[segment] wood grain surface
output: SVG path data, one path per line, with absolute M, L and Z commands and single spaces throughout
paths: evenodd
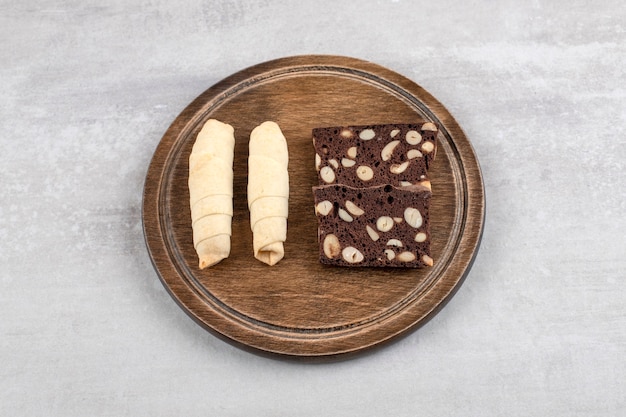
M 225 340 L 258 353 L 276 354 L 291 358 L 338 358 L 367 350 L 416 328 L 440 308 L 459 286 L 470 267 L 480 242 L 485 211 L 484 190 L 479 166 L 470 143 L 459 126 L 443 105 L 411 80 L 375 64 L 352 58 L 333 56 L 299 56 L 270 61 L 238 72 L 205 91 L 178 116 L 164 135 L 154 154 L 145 182 L 143 209 L 144 233 L 151 258 L 162 282 L 179 305 L 197 322 Z M 317 222 L 314 212 L 311 187 L 317 183 L 311 134 L 312 128 L 322 126 L 412 122 L 418 120 L 436 121 L 441 126 L 437 159 L 430 172 L 433 189 L 431 208 L 432 249 L 435 266 L 427 269 L 340 268 L 324 266 L 318 263 Z M 215 118 L 232 125 L 235 129 L 234 202 L 232 249 L 230 257 L 213 267 L 201 271 L 193 248 L 187 183 L 189 154 L 198 132 L 208 118 Z M 288 230 L 284 260 L 271 268 L 254 259 L 246 198 L 248 141 L 251 130 L 267 119 L 279 124 L 288 141 L 290 186 Z

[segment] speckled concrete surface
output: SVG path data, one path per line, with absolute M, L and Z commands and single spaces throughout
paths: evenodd
M 624 382 L 626 375 L 626 175 L 626 3 L 619 1 L 441 2 L 379 1 L 340 2 L 212 1 L 28 1 L 0 3 L 0 299 L 0 415 L 223 416 L 257 415 L 410 416 L 618 416 L 625 415 Z M 483 243 L 471 273 L 451 303 L 424 327 L 374 354 L 335 364 L 307 365 L 266 359 L 236 349 L 206 333 L 178 308 L 160 284 L 144 246 L 140 215 L 143 181 L 151 155 L 170 122 L 199 93 L 231 73 L 268 59 L 310 53 L 341 54 L 374 61 L 413 79 L 437 97 L 459 121 L 476 149 L 483 170 L 488 204 Z

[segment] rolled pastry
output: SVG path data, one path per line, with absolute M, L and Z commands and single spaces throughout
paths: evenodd
M 235 139 L 233 126 L 211 119 L 206 122 L 196 138 L 189 160 L 189 176 L 188 180 L 194 247 L 198 256 L 200 269 L 214 265 L 229 256 L 231 245 L 231 228 L 233 212 L 233 160 Z
M 255 258 L 269 265 L 274 265 L 284 257 L 284 243 L 286 239 L 289 189 L 288 169 L 288 152 L 286 140 L 279 127 L 275 122 L 266 121 L 254 129 L 251 133 L 249 145 L 248 204 L 250 212 L 251 227 L 253 234 L 253 248 Z

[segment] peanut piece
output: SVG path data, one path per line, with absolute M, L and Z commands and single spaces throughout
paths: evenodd
M 410 162 L 408 161 L 403 162 L 405 163 L 399 164 L 392 164 L 390 168 L 390 172 L 394 174 L 400 174 L 404 172 L 408 167 Z
M 345 205 L 347 209 L 351 214 L 355 216 L 359 216 L 365 213 L 364 210 L 363 210 L 351 201 L 347 200 L 345 203 Z
M 430 256 L 426 255 L 423 255 L 422 258 L 423 262 L 428 266 L 433 266 L 434 261 L 433 260 Z
M 331 159 L 328 161 L 336 170 L 339 166 L 339 164 L 337 160 L 335 159 Z
M 421 134 L 414 130 L 408 131 L 405 137 L 406 141 L 411 145 L 415 145 L 421 142 L 422 138 Z
M 395 129 L 390 132 L 390 134 L 391 138 L 395 138 L 395 136 L 397 136 L 400 132 L 400 130 L 399 129 Z
M 356 171 L 358 178 L 359 178 L 363 181 L 368 181 L 372 179 L 373 177 L 373 170 L 368 166 L 363 165 L 358 167 Z
M 424 152 L 429 153 L 433 151 L 434 149 L 434 145 L 432 142 L 428 141 L 427 141 L 422 144 L 421 148 Z
M 419 150 L 415 149 L 412 149 L 407 152 L 407 157 L 409 160 L 412 159 L 418 158 L 423 156 L 421 152 Z
M 354 220 L 352 216 L 346 211 L 341 208 L 339 208 L 338 213 L 339 217 L 343 220 L 347 222 L 351 222 Z
M 351 246 L 347 246 L 349 247 L 344 248 L 342 252 L 342 256 L 345 261 L 349 263 L 358 263 L 362 261 L 363 261 L 364 257 L 362 253 L 355 248 Z
M 353 159 L 356 158 L 357 154 L 357 147 L 355 146 L 351 147 L 347 150 L 347 155 L 348 157 Z
M 427 235 L 423 232 L 418 232 L 415 237 L 415 241 L 419 243 L 423 242 L 427 239 Z
M 335 174 L 331 167 L 327 166 L 326 166 L 322 168 L 321 167 L 320 176 L 324 182 L 329 183 L 330 183 L 334 182 L 335 178 Z
M 428 122 L 426 123 L 424 123 L 421 128 L 422 131 L 432 131 L 436 132 L 437 131 L 437 127 L 434 123 Z
M 394 220 L 390 217 L 386 216 L 382 216 L 377 219 L 376 226 L 379 231 L 384 232 L 390 231 L 394 224 Z
M 319 171 L 321 167 L 321 159 L 320 155 L 316 153 L 315 158 L 315 166 L 317 171 Z
M 400 143 L 399 139 L 394 141 L 390 142 L 382 149 L 381 153 L 381 157 L 383 161 L 387 161 L 392 158 L 391 157 L 395 148 Z
M 341 163 L 344 167 L 351 167 L 355 165 L 356 163 L 357 162 L 351 159 L 346 158 L 342 158 Z
M 338 238 L 333 234 L 328 234 L 325 238 L 323 244 L 323 251 L 327 258 L 331 259 L 336 257 L 341 253 L 341 249 Z
M 365 140 L 370 140 L 374 138 L 375 137 L 375 133 L 373 129 L 366 129 L 362 131 L 361 131 L 359 135 L 360 139 Z
M 410 226 L 414 228 L 418 228 L 422 226 L 423 221 L 421 213 L 417 209 L 410 207 L 404 210 L 404 217 L 407 222 Z
M 403 247 L 403 245 L 401 241 L 397 239 L 390 239 L 386 244 L 386 246 L 392 246 L 399 247 Z
M 325 200 L 323 201 L 318 203 L 315 207 L 316 214 L 320 214 L 324 216 L 328 215 L 332 210 L 333 209 L 333 205 L 329 200 Z
M 432 186 L 430 181 L 428 180 L 423 180 L 419 182 L 419 184 L 429 189 L 430 190 L 432 190 Z
M 407 251 L 400 253 L 397 257 L 399 261 L 406 262 L 410 262 L 416 259 L 416 255 L 414 253 Z
M 392 260 L 394 259 L 396 255 L 394 251 L 391 249 L 386 249 L 384 252 L 387 257 L 388 260 Z
M 371 226 L 367 225 L 366 228 L 366 230 L 368 234 L 373 241 L 377 241 L 380 237 L 380 236 Z
M 343 129 L 340 134 L 342 137 L 347 138 L 351 138 L 353 136 L 353 132 L 351 130 L 347 129 Z

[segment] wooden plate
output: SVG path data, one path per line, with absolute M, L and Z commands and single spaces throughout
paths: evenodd
M 484 190 L 479 166 L 473 149 L 459 126 L 443 105 L 412 81 L 378 65 L 357 59 L 334 56 L 298 56 L 263 63 L 236 73 L 205 91 L 178 116 L 159 143 L 149 167 L 145 184 L 143 206 L 143 225 L 148 250 L 162 282 L 182 309 L 202 326 L 230 342 L 257 352 L 296 358 L 333 358 L 375 347 L 415 328 L 436 312 L 453 293 L 469 270 L 479 244 L 484 221 Z M 322 126 L 409 122 L 417 119 L 436 121 L 441 126 L 437 159 L 430 172 L 433 189 L 431 208 L 432 249 L 435 266 L 427 269 L 336 268 L 318 264 L 317 226 L 311 188 L 317 181 L 311 137 L 312 128 Z M 234 126 L 236 140 L 234 170 L 234 212 L 231 256 L 217 265 L 201 271 L 192 243 L 187 183 L 189 154 L 197 133 L 208 118 L 215 118 Z M 289 151 L 290 199 L 287 240 L 284 259 L 272 268 L 254 259 L 246 198 L 248 141 L 251 130 L 265 120 L 277 121 L 287 138 Z

